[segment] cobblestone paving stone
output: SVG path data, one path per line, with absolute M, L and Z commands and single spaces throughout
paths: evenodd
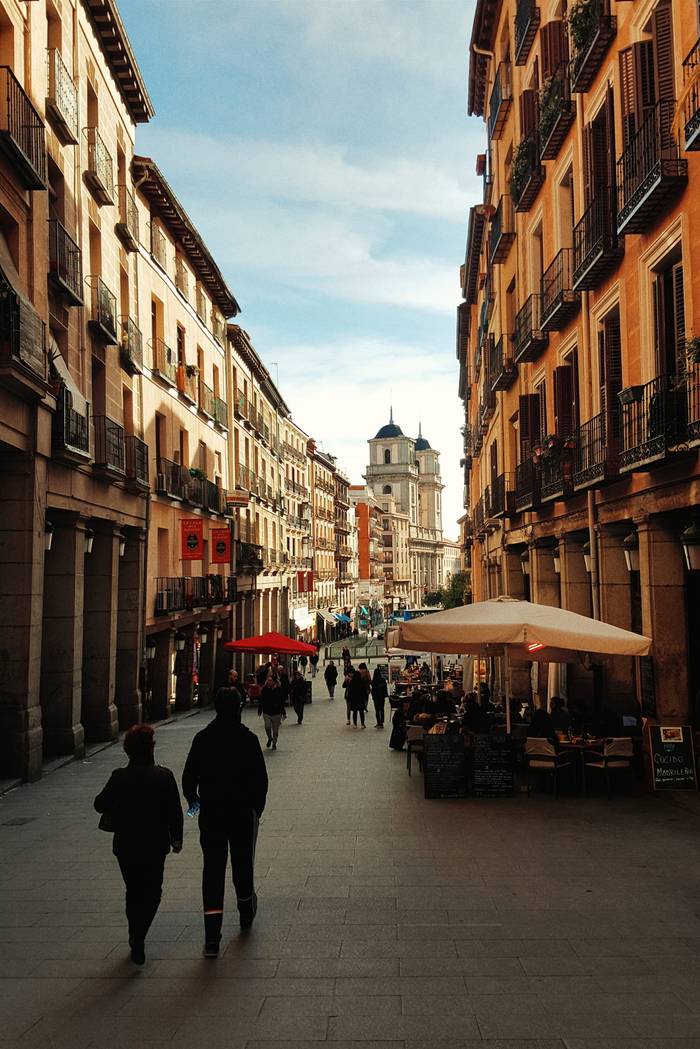
M 388 730 L 346 728 L 343 699 L 328 702 L 319 676 L 303 726 L 286 721 L 277 753 L 265 751 L 272 785 L 260 835 L 257 862 L 259 913 L 251 934 L 240 935 L 230 889 L 223 954 L 215 963 L 201 958 L 200 861 L 196 823 L 187 820 L 184 853 L 167 861 L 164 900 L 147 942 L 147 965 L 139 970 L 128 961 L 121 881 L 108 836 L 98 831 L 92 800 L 124 753 L 114 746 L 0 798 L 0 1049 L 163 1049 L 164 1045 L 212 1049 L 310 1049 L 327 1040 L 344 1049 L 700 1049 L 700 818 L 661 797 L 578 798 L 520 797 L 510 800 L 424 801 L 421 775 L 406 776 L 405 756 L 388 751 Z M 201 713 L 158 728 L 158 758 L 179 776 L 192 737 L 211 715 Z M 246 723 L 263 731 L 254 711 L 245 712 Z

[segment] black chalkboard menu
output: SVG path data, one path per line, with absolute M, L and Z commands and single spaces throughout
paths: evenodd
M 695 760 L 691 726 L 674 726 L 668 727 L 653 725 L 650 729 L 650 751 L 654 790 L 697 790 L 697 782 Z
M 473 792 L 475 797 L 511 797 L 514 792 L 514 752 L 511 740 L 504 736 L 492 734 L 478 734 L 473 737 L 472 757 L 473 765 Z
M 383 664 L 378 664 L 378 668 L 381 674 L 385 681 L 388 681 L 389 671 L 388 664 L 382 663 Z
M 467 794 L 467 765 L 463 737 L 459 735 L 437 734 L 424 736 L 424 795 L 426 799 L 449 798 L 465 798 Z

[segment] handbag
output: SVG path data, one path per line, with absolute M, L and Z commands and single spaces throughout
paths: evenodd
M 110 833 L 114 833 L 115 830 L 113 817 L 111 813 L 106 811 L 101 814 L 97 829 Z

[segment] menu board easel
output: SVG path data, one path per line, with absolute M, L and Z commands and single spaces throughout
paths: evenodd
M 650 725 L 649 729 L 650 755 L 654 790 L 697 790 L 697 775 L 691 726 L 668 726 Z
M 424 798 L 431 799 L 465 798 L 467 794 L 467 765 L 463 737 L 459 735 L 452 735 L 444 734 L 427 734 L 423 739 L 424 749 L 423 760 L 424 782 Z
M 490 797 L 511 797 L 514 793 L 514 754 L 512 742 L 508 737 L 495 734 L 478 734 L 473 737 L 472 755 L 473 759 L 473 793 L 475 797 L 485 798 Z

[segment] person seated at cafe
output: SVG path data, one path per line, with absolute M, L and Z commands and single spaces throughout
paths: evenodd
M 551 717 L 547 711 L 542 708 L 538 708 L 534 713 L 527 731 L 527 738 L 544 738 L 553 743 L 556 741 L 555 730 Z
M 420 671 L 420 677 L 421 681 L 425 684 L 430 684 L 432 675 L 429 665 L 424 661 L 421 666 Z
M 407 730 L 406 726 L 408 718 L 409 706 L 408 701 L 403 701 L 396 709 L 392 718 L 392 730 L 389 742 L 389 748 L 399 751 L 403 751 L 407 736 Z
M 522 701 L 515 698 L 510 698 L 510 717 L 512 725 L 517 725 L 524 724 L 525 720 L 522 714 Z
M 483 706 L 478 701 L 476 691 L 469 694 L 465 703 L 465 712 L 463 720 L 463 726 L 470 732 L 474 734 L 486 734 L 490 733 L 493 723 Z
M 555 696 L 551 698 L 551 706 L 550 717 L 555 731 L 568 732 L 571 727 L 571 717 L 561 697 Z
M 446 690 L 443 689 L 438 691 L 434 700 L 431 705 L 430 709 L 431 713 L 438 715 L 449 715 L 455 713 L 455 704 L 454 700 Z
M 429 698 L 419 691 L 415 689 L 409 701 L 408 710 L 408 721 L 413 721 L 417 714 L 429 712 Z

